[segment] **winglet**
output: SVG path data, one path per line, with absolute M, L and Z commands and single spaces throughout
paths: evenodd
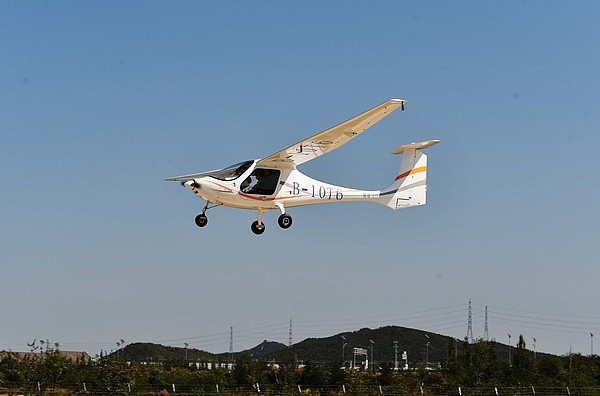
M 420 150 L 431 147 L 432 146 L 441 142 L 441 140 L 431 140 L 427 141 L 407 144 L 399 147 L 393 151 L 392 150 L 392 154 L 401 154 L 403 153 L 405 149 L 413 149 Z
M 393 102 L 400 103 L 401 107 L 402 112 L 403 111 L 405 110 L 405 106 L 406 100 L 395 98 L 397 99 L 390 99 L 390 102 Z

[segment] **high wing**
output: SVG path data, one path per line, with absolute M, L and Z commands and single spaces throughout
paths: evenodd
M 399 99 L 392 99 L 363 113 L 299 142 L 287 147 L 280 151 L 260 160 L 257 166 L 266 167 L 270 166 L 294 168 L 299 165 L 336 149 L 347 143 L 355 137 L 366 130 L 398 108 L 404 106 L 405 100 Z

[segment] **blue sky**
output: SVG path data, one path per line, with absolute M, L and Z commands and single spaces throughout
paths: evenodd
M 537 351 L 590 353 L 590 332 L 600 333 L 598 235 L 600 88 L 600 5 L 595 2 L 314 2 L 4 1 L 0 3 L 0 176 L 4 183 L 0 193 L 0 349 L 27 350 L 26 342 L 41 338 L 61 343 L 62 348 L 95 352 L 113 349 L 117 340 L 157 342 L 226 353 L 232 326 L 235 351 L 251 347 L 266 339 L 288 343 L 289 319 L 293 320 L 293 342 L 368 327 L 400 325 L 463 338 L 467 331 L 467 300 L 473 299 L 473 336 L 483 337 L 485 305 L 489 312 L 489 336 L 503 342 L 522 333 L 530 346 L 535 336 Z M 390 185 L 399 161 L 388 152 L 411 141 L 441 139 L 443 143 L 429 150 L 428 205 L 396 213 L 378 205 L 354 203 L 291 209 L 295 224 L 288 231 L 277 228 L 275 212 L 266 213 L 267 232 L 258 238 L 249 229 L 257 213 L 225 208 L 209 210 L 210 226 L 199 230 L 192 221 L 204 203 L 165 177 L 208 170 L 267 155 L 396 96 L 408 100 L 405 112 L 396 112 L 343 148 L 300 167 L 303 172 L 327 182 L 372 190 Z

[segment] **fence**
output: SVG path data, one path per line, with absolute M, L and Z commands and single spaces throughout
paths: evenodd
M 27 389 L 19 388 L 0 388 L 0 396 L 97 396 L 106 395 L 137 396 L 251 396 L 366 396 L 482 396 L 600 396 L 600 388 L 542 387 L 529 386 L 517 387 L 483 387 L 471 388 L 467 387 L 429 386 L 421 385 L 416 388 L 375 386 L 370 385 L 356 386 L 324 386 L 317 389 L 310 389 L 298 385 L 290 386 L 269 384 L 265 386 L 257 384 L 247 390 L 240 387 L 227 387 L 216 384 L 211 386 L 195 387 L 180 386 L 173 384 L 167 389 L 136 388 L 130 384 L 120 384 L 116 389 L 91 389 L 85 384 L 75 384 L 66 387 L 63 383 L 62 388 L 46 388 L 36 383 Z

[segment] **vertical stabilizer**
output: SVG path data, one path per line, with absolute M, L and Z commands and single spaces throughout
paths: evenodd
M 391 186 L 381 191 L 379 199 L 379 202 L 395 210 L 407 207 L 425 205 L 426 201 L 427 155 L 420 151 L 421 150 L 432 146 L 440 142 L 439 140 L 425 141 L 427 142 L 413 143 L 402 146 L 392 152 L 394 154 L 402 154 L 402 158 L 399 170 L 397 176 Z

